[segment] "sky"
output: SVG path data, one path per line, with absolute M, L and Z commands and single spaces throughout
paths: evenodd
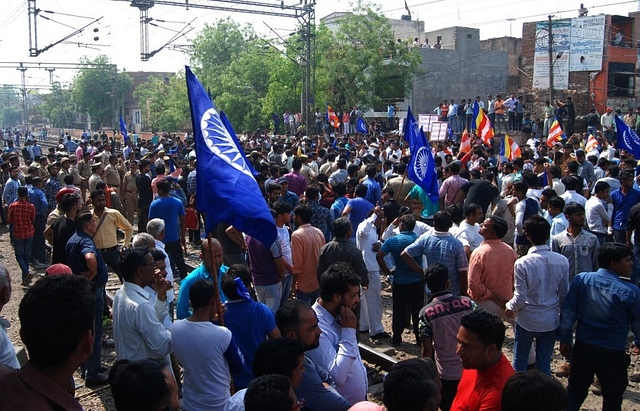
M 21 86 L 21 76 L 17 68 L 20 62 L 38 64 L 42 68 L 30 68 L 25 72 L 27 89 L 46 92 L 50 84 L 50 76 L 64 85 L 72 81 L 75 71 L 58 67 L 51 73 L 45 70 L 53 64 L 77 63 L 82 57 L 94 58 L 105 53 L 119 70 L 136 71 L 157 71 L 178 72 L 189 62 L 187 56 L 176 50 L 164 49 L 146 62 L 140 61 L 140 39 L 139 10 L 130 6 L 130 2 L 117 0 L 37 0 L 37 7 L 42 10 L 37 23 L 38 32 L 37 43 L 39 50 L 56 42 L 96 19 L 103 17 L 79 34 L 35 57 L 29 57 L 29 40 L 27 0 L 2 0 L 0 11 L 0 83 Z M 557 18 L 576 17 L 581 0 L 406 0 L 413 19 L 424 21 L 426 32 L 452 26 L 478 27 L 481 39 L 509 36 L 521 37 L 523 22 L 546 20 L 549 14 Z M 241 23 L 251 23 L 258 35 L 278 41 L 277 35 L 286 39 L 298 24 L 297 19 L 199 9 L 156 5 L 147 13 L 159 27 L 150 26 L 149 50 L 158 49 L 184 27 L 193 27 L 192 31 L 175 42 L 180 45 L 188 44 L 206 24 L 213 24 L 219 19 L 229 17 Z M 587 0 L 582 2 L 589 11 L 589 15 L 606 14 L 625 15 L 640 8 L 640 0 Z M 316 0 L 316 22 L 330 13 L 351 10 L 350 0 Z M 373 0 L 386 17 L 398 19 L 406 12 L 403 0 Z M 263 3 L 280 4 L 280 0 L 257 0 Z M 214 4 L 206 0 L 189 0 L 193 3 Z M 285 4 L 295 4 L 299 0 L 284 0 Z

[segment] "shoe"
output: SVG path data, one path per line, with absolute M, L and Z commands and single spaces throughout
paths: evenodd
M 570 368 L 570 363 L 566 362 L 563 364 L 554 372 L 557 377 L 568 377 L 570 374 L 571 369 Z
M 385 332 L 381 332 L 371 337 L 370 338 L 374 340 L 379 339 L 387 339 L 391 338 L 391 334 Z
M 21 284 L 25 287 L 29 286 L 33 278 L 33 274 L 30 273 L 24 278 Z
M 109 380 L 108 379 L 108 375 L 104 373 L 97 373 L 96 375 L 89 377 L 87 377 L 85 381 L 85 385 L 87 388 L 91 388 L 100 386 L 108 384 Z
M 392 339 L 390 343 L 390 344 L 394 346 L 398 346 L 402 344 L 402 340 L 400 340 Z

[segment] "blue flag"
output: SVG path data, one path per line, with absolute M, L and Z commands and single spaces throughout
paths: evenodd
M 476 121 L 479 114 L 480 107 L 479 106 L 478 101 L 475 101 L 473 107 L 473 114 L 470 126 L 471 130 L 468 131 L 471 132 L 475 130 L 476 128 Z
M 227 117 L 224 112 L 220 111 L 220 118 L 228 133 L 231 137 L 241 154 L 246 160 L 246 154 L 242 148 L 236 135 Z M 250 170 L 254 177 L 260 174 L 256 171 L 251 162 L 246 161 L 246 165 Z
M 244 155 L 236 140 L 231 135 L 205 90 L 188 66 L 186 66 L 186 80 L 198 160 L 196 185 L 197 193 L 196 207 L 206 213 L 206 230 L 210 233 L 220 222 L 225 221 L 239 230 L 256 238 L 268 247 L 275 241 L 277 234 L 275 222 Z
M 454 141 L 454 133 L 453 131 L 450 123 L 448 123 L 447 130 L 447 134 L 450 141 Z
M 366 124 L 364 120 L 363 120 L 360 116 L 357 121 L 357 131 L 360 133 L 364 134 L 368 134 L 368 129 Z
M 423 128 L 419 128 L 409 108 L 407 116 L 407 124 L 405 135 L 405 139 L 410 142 L 411 157 L 408 168 L 408 178 L 422 188 L 433 203 L 438 205 L 439 195 L 439 191 L 437 175 L 433 154 L 422 129 Z
M 126 126 L 122 117 L 119 118 L 120 126 L 120 130 L 122 133 L 124 137 L 124 142 L 128 144 L 129 138 Z
M 624 150 L 634 155 L 635 159 L 640 159 L 640 139 L 634 130 L 627 125 L 616 115 L 615 118 L 615 122 L 617 137 L 617 148 Z
M 170 173 L 174 173 L 176 169 L 173 159 L 173 157 L 169 157 Z

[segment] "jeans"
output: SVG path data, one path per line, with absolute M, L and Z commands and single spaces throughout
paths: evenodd
M 101 249 L 100 252 L 106 265 L 112 268 L 118 277 L 121 283 L 123 282 L 122 274 L 120 268 L 120 253 L 117 246 L 106 249 Z
M 419 312 L 423 305 L 424 299 L 424 288 L 421 282 L 407 285 L 402 284 L 398 284 L 394 281 L 392 285 L 392 320 L 393 342 L 398 343 L 402 341 L 402 335 L 405 324 L 405 315 L 406 309 L 409 305 L 413 324 L 413 331 L 417 339 L 418 334 L 418 322 Z
M 146 226 L 149 219 L 148 220 L 149 208 L 149 204 L 145 205 L 140 205 L 141 198 L 138 198 L 139 209 L 138 210 L 138 231 L 139 233 L 144 232 L 146 232 Z
M 278 281 L 278 283 L 270 285 L 255 286 L 256 297 L 258 301 L 266 305 L 275 313 L 279 307 L 281 299 L 282 293 L 282 283 Z
M 282 294 L 280 302 L 281 305 L 286 301 L 288 300 L 291 294 L 291 289 L 293 282 L 293 276 L 289 274 L 290 275 L 285 275 L 281 282 Z
M 307 302 L 311 305 L 313 305 L 319 297 L 320 295 L 320 291 L 319 289 L 310 293 L 306 293 L 299 290 L 296 290 L 296 298 L 303 301 Z
M 509 111 L 508 114 L 508 130 L 515 130 L 516 124 L 516 113 L 511 111 Z
M 564 411 L 579 411 L 584 400 L 588 394 L 588 390 L 593 381 L 594 374 L 599 378 L 601 385 L 603 402 L 602 411 L 620 411 L 624 392 L 628 384 L 627 369 L 630 363 L 630 356 L 624 351 L 616 351 L 594 346 L 580 341 L 576 341 L 571 354 L 571 372 L 567 389 L 569 397 L 568 404 Z
M 185 279 L 188 274 L 186 264 L 184 258 L 183 253 L 180 242 L 179 240 L 174 242 L 165 244 L 165 250 L 169 257 L 172 266 L 177 266 L 181 279 Z
M 104 285 L 96 285 L 95 293 L 94 326 L 94 333 L 93 352 L 82 367 L 84 373 L 86 369 L 86 378 L 94 377 L 98 374 L 101 366 L 101 348 L 103 331 L 102 327 L 104 299 Z
M 603 133 L 604 136 L 610 145 L 613 141 L 615 136 L 614 135 L 614 131 L 612 130 L 604 130 Z
M 45 229 L 46 217 L 40 215 L 36 215 L 34 222 L 35 234 L 34 232 L 32 254 L 33 258 L 39 262 L 46 260 L 45 243 L 45 239 L 43 233 Z
M 22 279 L 24 280 L 29 274 L 29 266 L 32 248 L 33 240 L 33 236 L 25 239 L 18 239 L 14 238 L 13 242 L 15 258 L 19 265 L 22 273 Z
M 589 135 L 593 135 L 595 137 L 597 134 L 597 126 L 588 126 L 587 128 L 587 132 Z
M 516 371 L 526 371 L 528 363 L 529 355 L 534 338 L 536 342 L 536 349 L 535 366 L 541 372 L 551 376 L 550 364 L 557 334 L 556 330 L 544 332 L 538 332 L 528 331 L 516 323 L 515 328 L 515 334 L 514 355 L 513 366 Z
M 503 127 L 506 132 L 507 130 L 507 126 L 504 114 L 495 114 L 495 118 L 496 122 L 494 123 L 494 127 L 496 131 L 496 132 L 501 133 L 503 129 Z
M 613 229 L 613 238 L 614 242 L 623 243 L 621 244 L 626 244 L 626 229 Z
M 637 285 L 640 278 L 640 244 L 634 244 L 633 249 L 633 265 L 630 280 L 632 284 Z

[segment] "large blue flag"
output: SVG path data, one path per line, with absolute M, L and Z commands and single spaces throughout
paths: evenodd
M 275 222 L 245 157 L 237 142 L 231 135 L 205 90 L 188 66 L 186 66 L 186 79 L 197 154 L 197 177 L 196 181 L 197 193 L 197 208 L 206 213 L 206 229 L 208 233 L 224 220 L 239 230 L 257 238 L 268 247 L 275 241 L 277 234 Z
M 364 120 L 363 120 L 360 116 L 357 121 L 357 125 L 356 127 L 358 132 L 364 134 L 368 134 L 368 129 L 366 124 Z
M 124 142 L 128 144 L 129 138 L 126 126 L 122 117 L 119 118 L 120 126 L 120 130 L 122 133 L 124 137 Z
M 621 149 L 633 154 L 636 159 L 640 159 L 640 139 L 634 130 L 624 123 L 625 122 L 616 115 L 615 118 L 615 123 L 617 135 L 617 148 Z
M 408 173 L 409 179 L 421 187 L 433 203 L 437 205 L 439 198 L 439 192 L 437 174 L 433 154 L 424 134 L 422 127 L 418 129 L 418 125 L 409 108 L 407 115 L 407 119 L 405 135 L 405 140 L 408 140 L 410 144 L 411 156 L 408 169 Z

